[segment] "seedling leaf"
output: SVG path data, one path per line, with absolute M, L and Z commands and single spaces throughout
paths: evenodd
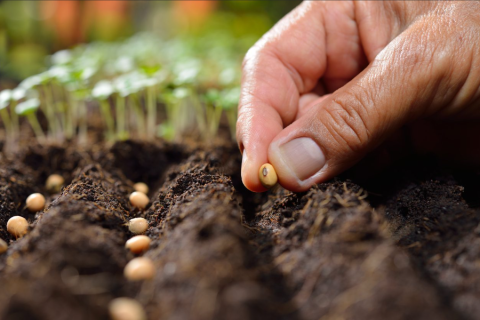
M 12 99 L 12 91 L 8 89 L 7 89 L 0 92 L 0 109 L 3 109 L 7 107 Z
M 22 116 L 34 113 L 40 106 L 40 100 L 37 98 L 34 98 L 27 100 L 18 104 L 15 109 L 15 111 L 18 115 L 22 115 Z

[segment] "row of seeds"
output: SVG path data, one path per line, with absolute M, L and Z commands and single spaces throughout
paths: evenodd
M 113 320 L 145 320 L 146 316 L 142 306 L 134 299 L 122 297 L 112 300 L 109 306 L 109 311 Z M 134 218 L 128 222 L 128 230 L 136 235 L 126 242 L 125 247 L 131 252 L 135 254 L 140 254 L 148 250 L 150 246 L 151 239 L 144 234 L 149 226 L 148 221 L 143 218 Z M 155 273 L 155 268 L 153 263 L 150 259 L 143 257 L 138 257 L 133 259 L 125 266 L 124 273 L 125 277 L 131 281 L 136 281 L 152 279 Z M 149 202 L 147 194 L 150 188 L 144 183 L 140 182 L 133 185 L 135 190 L 129 197 L 131 205 L 141 210 L 145 209 Z M 28 232 L 29 224 L 25 218 L 20 216 L 12 216 L 7 223 L 7 231 L 17 239 L 22 237 Z M 37 212 L 41 211 L 45 208 L 46 200 L 42 194 L 38 193 L 34 193 L 26 198 L 26 208 L 31 212 Z M 61 189 L 65 182 L 63 177 L 57 174 L 51 174 L 46 181 L 46 190 L 52 193 L 58 193 Z M 8 248 L 8 244 L 2 239 L 0 239 L 0 253 L 6 252 Z

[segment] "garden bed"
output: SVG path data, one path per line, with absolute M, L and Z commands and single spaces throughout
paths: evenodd
M 479 175 L 471 172 L 466 174 L 447 173 L 432 165 L 431 159 L 418 159 L 367 183 L 354 183 L 344 177 L 316 186 L 306 193 L 296 194 L 277 188 L 265 194 L 252 194 L 242 186 L 239 173 L 241 157 L 235 144 L 227 142 L 204 148 L 193 143 L 181 145 L 158 141 L 154 142 L 122 141 L 110 146 L 98 144 L 93 147 L 27 145 L 13 157 L 2 157 L 0 167 L 0 237 L 9 243 L 9 250 L 0 257 L 0 314 L 2 319 L 108 319 L 108 302 L 117 297 L 131 297 L 141 303 L 150 319 L 479 319 L 480 243 Z M 142 255 L 153 261 L 157 272 L 152 280 L 131 282 L 123 276 L 124 265 L 135 256 L 125 248 L 125 241 L 132 237 L 126 223 L 134 217 L 145 217 L 150 223 L 146 233 L 152 240 L 150 249 Z M 48 196 L 45 211 L 34 214 L 25 209 L 25 200 L 33 191 L 46 194 L 45 180 L 52 173 L 60 174 L 67 180 L 61 193 Z M 134 183 L 141 181 L 149 185 L 150 204 L 144 212 L 133 208 L 127 200 Z M 30 224 L 29 233 L 16 241 L 6 230 L 6 221 L 15 214 L 26 217 Z

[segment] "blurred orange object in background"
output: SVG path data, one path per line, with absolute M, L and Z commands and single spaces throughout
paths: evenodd
M 75 44 L 87 41 L 91 33 L 95 33 L 93 38 L 104 40 L 113 40 L 128 27 L 128 8 L 131 2 L 125 1 L 89 1 L 70 0 L 66 1 L 40 1 L 40 10 L 44 16 L 50 16 L 45 20 L 45 24 L 53 30 L 55 46 L 61 48 L 69 47 Z
M 44 22 L 52 29 L 55 36 L 56 47 L 66 47 L 84 41 L 84 30 L 82 24 L 80 12 L 81 10 L 79 1 L 40 1 L 40 10 L 44 16 L 49 16 Z
M 198 27 L 202 25 L 215 10 L 219 2 L 215 0 L 205 1 L 201 0 L 199 1 L 174 1 L 173 3 L 175 16 L 179 24 L 188 29 L 193 29 Z

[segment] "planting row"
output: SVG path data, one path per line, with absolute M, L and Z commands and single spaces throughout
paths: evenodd
M 122 157 L 122 164 L 133 163 L 149 157 L 135 152 L 121 153 L 118 149 L 136 149 L 135 143 L 118 143 L 102 158 L 103 165 L 98 164 L 96 155 L 85 156 L 86 162 L 81 164 L 59 195 L 46 199 L 50 203 L 45 210 L 34 215 L 23 209 L 23 203 L 35 185 L 26 168 L 21 170 L 8 167 L 1 172 L 1 187 L 10 187 L 3 197 L 0 218 L 4 220 L 19 214 L 30 221 L 31 231 L 19 240 L 11 239 L 0 224 L 1 238 L 11 241 L 8 251 L 0 257 L 0 278 L 5 285 L 0 295 L 0 314 L 3 318 L 40 319 L 103 319 L 110 315 L 114 320 L 126 313 L 133 319 L 317 319 L 351 318 L 360 319 L 438 319 L 475 318 L 476 285 L 475 248 L 467 248 L 466 241 L 476 242 L 477 211 L 468 208 L 461 198 L 461 190 L 450 182 L 431 182 L 397 193 L 387 205 L 388 220 L 365 201 L 366 193 L 354 183 L 338 181 L 323 184 L 301 194 L 294 194 L 276 187 L 267 195 L 249 195 L 237 185 L 239 178 L 237 172 L 239 158 L 232 159 L 230 149 L 222 147 L 206 152 L 198 151 L 184 161 L 172 161 L 173 149 L 149 145 L 153 153 L 160 151 L 168 159 L 163 174 L 155 173 L 155 179 L 144 178 L 152 190 L 148 191 L 143 184 L 137 185 L 150 195 L 144 210 L 132 204 L 133 185 L 124 175 L 137 182 L 142 174 L 133 167 L 121 171 L 113 158 Z M 431 200 L 426 211 L 421 212 L 418 204 L 403 201 L 411 194 Z M 443 241 L 435 236 L 456 233 L 458 238 Z M 451 197 L 436 198 L 440 190 L 447 192 Z M 399 220 L 406 209 L 409 213 L 402 224 Z M 439 210 L 454 212 L 454 215 L 438 214 Z M 425 256 L 417 249 L 426 246 Z M 396 246 L 397 239 L 406 249 Z M 424 277 L 428 271 L 433 277 Z

